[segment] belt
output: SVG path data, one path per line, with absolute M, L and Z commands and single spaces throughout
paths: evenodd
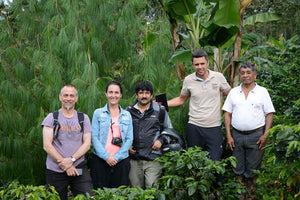
M 251 134 L 260 130 L 264 129 L 265 127 L 266 126 L 261 126 L 263 127 L 260 127 L 256 129 L 246 131 L 242 131 L 238 130 L 233 127 L 231 128 L 237 132 L 242 133 L 240 134 L 245 134 L 246 135 Z

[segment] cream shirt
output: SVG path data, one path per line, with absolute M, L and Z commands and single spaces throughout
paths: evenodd
M 227 82 L 225 78 L 221 73 L 209 70 L 209 75 L 205 81 L 201 81 L 196 75 L 196 71 L 185 78 L 183 83 L 183 87 L 180 93 L 185 96 L 190 96 L 189 109 L 189 123 L 202 127 L 215 127 L 221 125 L 221 115 L 220 111 L 221 96 L 221 92 L 225 92 L 229 90 L 231 86 Z

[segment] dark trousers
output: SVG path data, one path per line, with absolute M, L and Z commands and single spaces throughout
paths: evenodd
M 82 168 L 82 175 L 78 176 L 68 176 L 65 171 L 61 173 L 57 172 L 47 169 L 46 172 L 46 183 L 50 185 L 55 187 L 55 189 L 59 194 L 61 200 L 67 200 L 68 198 L 67 193 L 68 195 L 68 186 L 70 186 L 70 188 L 74 196 L 78 195 L 79 194 L 84 194 L 88 193 L 93 196 L 92 190 L 93 188 L 90 174 L 88 170 L 87 165 L 84 163 L 76 167 L 78 168 Z
M 114 167 L 110 167 L 105 161 L 94 154 L 93 154 L 90 162 L 91 170 L 91 174 L 93 185 L 95 189 L 106 187 L 109 188 L 116 188 L 122 185 L 129 186 L 130 183 L 129 180 L 130 162 L 128 157 L 124 159 L 118 163 Z
M 243 175 L 247 178 L 254 178 L 258 176 L 252 171 L 257 170 L 261 169 L 262 158 L 263 160 L 264 150 L 259 150 L 259 144 L 257 144 L 257 142 L 264 132 L 264 129 L 259 130 L 253 133 L 246 135 L 239 132 L 233 129 L 232 131 L 232 135 L 234 139 L 235 145 L 234 152 L 233 150 L 233 155 L 238 160 L 237 164 L 235 169 L 234 167 L 234 173 L 238 175 Z
M 186 135 L 187 145 L 188 147 L 192 147 L 196 146 L 201 147 L 204 151 L 208 151 L 209 153 L 209 157 L 213 160 L 221 160 L 222 155 L 223 151 L 222 142 L 223 144 L 223 137 L 221 129 L 221 126 L 205 128 L 206 127 L 200 127 L 193 124 L 188 123 L 186 127 Z
M 189 147 L 193 147 L 197 146 L 202 148 L 202 150 L 210 152 L 209 153 L 209 158 L 213 160 L 217 160 L 220 161 L 222 157 L 223 151 L 223 147 L 222 145 L 223 141 L 223 137 L 222 133 L 221 126 L 205 128 L 206 127 L 200 127 L 193 124 L 188 123 L 186 127 L 186 134 L 187 146 Z M 223 178 L 221 174 L 216 174 L 216 180 L 213 184 L 214 188 L 218 188 L 221 183 L 223 182 Z

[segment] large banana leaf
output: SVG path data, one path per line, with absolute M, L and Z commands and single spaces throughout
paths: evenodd
M 191 61 L 191 50 L 177 50 L 171 58 L 170 61 L 174 63 L 179 62 L 187 62 Z
M 254 25 L 258 23 L 261 23 L 266 22 L 279 20 L 281 18 L 280 15 L 273 13 L 258 13 L 260 14 L 253 15 L 245 19 L 243 24 L 244 26 L 249 25 Z
M 193 14 L 197 11 L 196 4 L 195 0 L 168 0 L 166 3 L 166 8 L 173 18 L 177 20 L 186 21 L 187 18 L 184 17 L 189 14 Z
M 234 36 L 237 34 L 239 27 L 240 22 L 239 9 L 239 5 L 237 1 L 235 0 L 220 0 L 219 3 L 219 8 L 216 13 L 212 21 L 206 24 L 202 24 L 202 25 L 208 32 L 208 34 L 204 37 L 199 40 L 199 41 L 202 46 L 209 45 L 217 47 L 219 47 L 223 45 Z

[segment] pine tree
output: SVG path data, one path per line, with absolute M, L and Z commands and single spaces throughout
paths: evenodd
M 9 6 L 1 5 L 0 28 L 0 66 L 1 71 L 0 78 L 1 83 L 0 94 L 1 98 L 0 105 L 0 150 L 0 185 L 12 180 L 17 179 L 23 183 L 44 184 L 45 164 L 46 154 L 43 149 L 41 122 L 47 114 L 62 107 L 57 97 L 63 84 L 73 83 L 78 89 L 79 99 L 75 109 L 86 113 L 91 117 L 95 109 L 106 104 L 105 85 L 109 80 L 117 80 L 122 83 L 124 90 L 124 96 L 121 104 L 124 108 L 135 99 L 134 88 L 137 81 L 150 80 L 158 91 L 166 91 L 166 85 L 170 85 L 170 72 L 173 68 L 167 63 L 171 53 L 168 33 L 163 33 L 167 28 L 164 20 L 157 26 L 147 24 L 145 11 L 149 8 L 147 2 L 136 0 L 129 1 L 109 0 L 105 1 L 97 0 L 81 1 L 45 0 L 33 1 L 14 0 Z M 147 33 L 154 33 L 160 31 L 149 44 Z

